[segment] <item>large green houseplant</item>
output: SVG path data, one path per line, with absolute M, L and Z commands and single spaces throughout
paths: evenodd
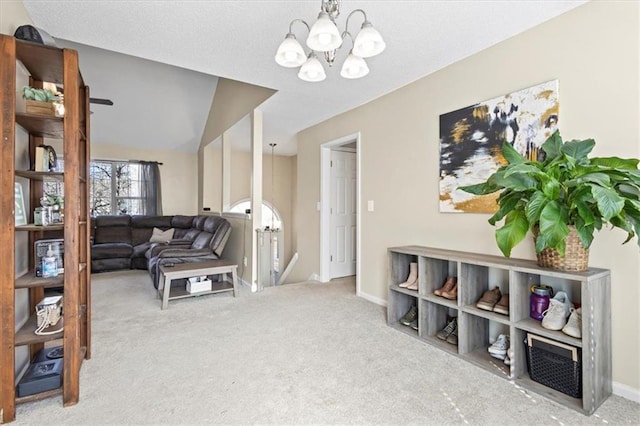
M 499 209 L 489 220 L 491 226 L 504 219 L 504 224 L 496 230 L 496 243 L 505 256 L 509 257 L 513 248 L 523 240 L 530 230 L 537 234 L 535 246 L 537 254 L 546 249 L 554 249 L 562 257 L 565 253 L 565 238 L 570 234 L 570 227 L 574 227 L 583 246 L 588 249 L 593 240 L 595 231 L 608 224 L 626 231 L 628 236 L 624 243 L 629 241 L 640 232 L 640 173 L 638 169 L 638 159 L 623 159 L 616 157 L 588 157 L 595 145 L 594 139 L 563 141 L 557 130 L 541 147 L 546 157 L 541 161 L 530 161 L 523 157 L 508 142 L 503 144 L 502 151 L 506 164 L 500 168 L 483 183 L 462 187 L 464 191 L 478 195 L 502 191 L 497 200 Z

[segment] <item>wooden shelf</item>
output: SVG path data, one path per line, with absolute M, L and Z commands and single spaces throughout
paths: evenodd
M 16 397 L 16 404 L 20 404 L 38 401 L 63 394 L 63 390 L 62 386 L 58 388 L 22 397 Z M 82 346 L 80 349 L 80 364 L 84 360 L 87 352 L 86 346 Z
M 394 291 L 408 295 L 414 297 L 418 297 L 418 291 L 416 290 L 409 290 L 405 288 L 399 286 L 395 284 L 390 286 L 390 289 Z
M 52 172 L 40 171 L 20 170 L 16 170 L 14 175 L 33 180 L 39 181 L 50 180 L 63 181 L 64 177 L 64 172 Z
M 429 294 L 422 296 L 422 299 L 445 307 L 455 309 L 459 309 L 458 305 L 456 300 L 452 300 L 432 294 Z
M 63 122 L 64 121 L 62 117 L 47 116 L 38 114 L 24 113 L 16 113 L 16 122 L 22 126 L 26 131 L 35 136 L 57 139 L 61 139 L 64 137 Z
M 50 46 L 20 40 L 16 40 L 16 59 L 22 62 L 27 70 L 35 80 L 50 82 L 58 84 L 63 84 L 63 60 L 62 49 Z
M 59 388 L 22 397 L 16 397 L 16 404 L 20 404 L 38 401 L 52 397 L 59 396 L 57 395 L 62 395 L 63 391 L 62 387 Z
M 33 269 L 20 277 L 16 280 L 15 289 L 24 288 L 34 288 L 41 287 L 46 288 L 63 287 L 64 283 L 64 274 L 61 274 L 56 277 L 48 278 L 36 277 Z
M 56 224 L 44 226 L 40 225 L 29 224 L 25 225 L 20 225 L 15 227 L 15 231 L 41 231 L 41 232 L 57 230 L 64 230 L 64 224 L 62 223 L 60 224 Z
M 488 311 L 480 309 L 472 305 L 466 305 L 462 307 L 462 311 L 470 314 L 503 324 L 510 325 L 509 316 Z
M 49 335 L 38 335 L 34 333 L 37 327 L 37 317 L 34 313 L 21 328 L 15 333 L 15 346 L 29 345 L 37 343 L 41 343 L 61 338 L 63 336 L 62 332 Z M 60 330 L 63 328 L 64 318 L 63 318 L 54 326 L 47 330 L 49 331 Z
M 582 348 L 582 340 L 570 336 L 560 331 L 549 330 L 541 326 L 541 321 L 537 321 L 528 317 L 527 319 L 522 320 L 515 323 L 516 328 L 542 336 L 577 347 Z

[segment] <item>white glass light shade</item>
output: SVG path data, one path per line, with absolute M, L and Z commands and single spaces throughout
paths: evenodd
M 374 29 L 370 22 L 365 22 L 362 26 L 362 28 L 354 41 L 353 51 L 354 55 L 364 58 L 372 57 L 379 54 L 385 49 L 386 45 L 378 31 Z
M 310 54 L 308 59 L 302 66 L 297 76 L 304 81 L 313 82 L 323 81 L 326 77 L 326 74 L 321 64 L 316 55 L 312 53 Z
M 360 78 L 366 76 L 369 72 L 369 68 L 364 59 L 353 54 L 351 51 L 347 58 L 343 64 L 340 75 L 345 78 L 349 79 L 353 79 Z
M 338 29 L 333 21 L 331 20 L 326 12 L 320 12 L 318 19 L 311 28 L 306 43 L 309 48 L 315 51 L 324 52 L 331 51 L 339 48 L 342 43 L 342 39 Z
M 302 65 L 306 60 L 306 56 L 302 47 L 293 34 L 289 32 L 279 47 L 276 54 L 275 59 L 278 64 L 284 67 L 294 68 Z

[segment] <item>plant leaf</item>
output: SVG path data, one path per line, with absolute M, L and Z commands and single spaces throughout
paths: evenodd
M 593 240 L 594 236 L 594 230 L 593 225 L 586 225 L 580 221 L 578 221 L 575 226 L 579 237 L 582 243 L 585 248 L 589 248 Z
M 525 174 L 516 174 L 506 177 L 506 174 L 498 175 L 500 174 L 496 173 L 490 177 L 491 183 L 501 187 L 509 189 L 520 192 L 525 191 L 532 189 L 536 189 L 538 185 L 537 181 L 533 178 Z
M 563 153 L 569 156 L 578 160 L 586 159 L 588 154 L 592 151 L 595 145 L 595 141 L 592 139 L 587 139 L 585 140 L 574 140 L 565 142 L 561 149 Z
M 542 190 L 546 197 L 553 200 L 558 199 L 560 195 L 560 183 L 555 179 L 548 179 L 543 185 Z
M 524 239 L 528 230 L 528 223 L 522 210 L 514 210 L 506 215 L 505 225 L 501 228 L 497 229 L 495 235 L 497 244 L 505 257 L 510 257 L 512 249 Z
M 501 189 L 501 188 L 491 184 L 487 181 L 482 183 L 471 185 L 464 186 L 457 188 L 466 192 L 477 195 L 484 195 L 493 193 Z
M 511 144 L 505 141 L 502 146 L 502 154 L 509 164 L 518 164 L 523 163 L 527 161 L 525 157 L 524 157 L 517 151 L 515 149 Z
M 590 159 L 591 164 L 605 167 L 615 169 L 633 170 L 638 168 L 639 159 L 624 159 L 617 157 L 594 157 Z
M 563 142 L 560 136 L 559 131 L 556 130 L 542 145 L 541 147 L 545 152 L 547 156 L 546 162 L 554 159 L 560 156 Z
M 525 210 L 525 215 L 531 227 L 539 221 L 540 214 L 542 210 L 546 204 L 549 200 L 542 191 L 536 191 L 531 197 L 526 205 Z
M 498 211 L 487 221 L 492 225 L 496 225 L 494 224 L 499 221 L 507 214 L 514 209 L 521 198 L 521 194 L 516 192 L 510 192 L 503 197 L 504 193 L 501 196 L 498 201 L 499 207 Z
M 569 233 L 569 229 L 567 225 L 568 214 L 565 207 L 556 200 L 548 202 L 541 211 L 539 223 L 540 229 L 540 235 L 543 235 L 548 247 L 556 249 L 562 255 L 564 255 L 564 240 Z
M 618 215 L 624 206 L 624 200 L 619 196 L 615 190 L 601 187 L 597 185 L 590 184 L 592 193 L 597 203 L 598 209 L 604 220 L 608 222 L 613 217 Z

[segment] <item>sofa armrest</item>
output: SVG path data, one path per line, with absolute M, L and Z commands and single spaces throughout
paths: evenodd
M 174 248 L 169 248 L 159 252 L 157 257 L 162 258 L 173 258 L 171 257 L 180 258 L 196 257 L 209 256 L 214 253 L 209 249 L 196 249 Z
M 166 243 L 153 243 L 147 251 L 145 255 L 147 259 L 150 259 L 157 256 L 160 253 L 166 250 L 171 249 L 189 249 L 191 245 L 191 241 L 187 240 L 172 240 Z

